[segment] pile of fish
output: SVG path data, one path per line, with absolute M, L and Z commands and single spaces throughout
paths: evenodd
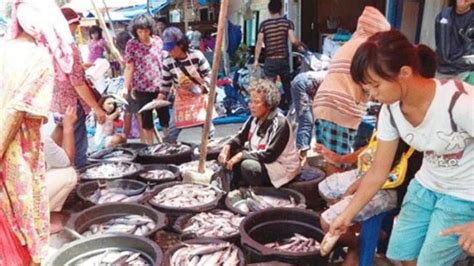
M 316 240 L 312 238 L 303 236 L 299 234 L 295 233 L 293 237 L 286 239 L 282 241 L 273 242 L 265 244 L 266 247 L 277 250 L 289 252 L 313 252 L 320 249 L 320 243 Z
M 164 169 L 157 169 L 155 170 L 150 170 L 146 172 L 140 174 L 141 177 L 150 180 L 157 180 L 168 179 L 172 179 L 175 177 L 174 173 L 168 170 Z
M 199 161 L 193 161 L 185 163 L 179 165 L 179 170 L 183 173 L 184 171 L 185 173 L 187 169 L 197 169 L 198 167 Z M 208 169 L 213 170 L 211 171 L 216 172 L 218 171 L 220 167 L 217 161 L 216 160 L 212 160 L 210 161 L 206 161 L 205 167 Z
M 294 198 L 291 195 L 287 198 L 277 197 L 266 195 L 257 195 L 251 188 L 242 193 L 240 190 L 235 190 L 229 193 L 227 197 L 234 198 L 240 198 L 240 200 L 235 201 L 231 206 L 247 214 L 248 213 L 258 211 L 269 208 L 276 208 L 280 207 L 291 208 L 305 208 L 304 204 L 297 204 Z
M 133 173 L 137 171 L 137 167 L 133 164 L 117 162 L 112 162 L 108 163 L 102 163 L 97 166 L 89 168 L 84 172 L 80 175 L 81 179 L 110 179 L 117 178 Z
M 155 228 L 156 224 L 152 219 L 146 216 L 140 215 L 128 215 L 116 218 L 100 224 L 94 224 L 90 226 L 88 230 L 82 233 L 84 237 L 100 234 L 111 233 L 124 233 L 133 234 L 139 236 L 145 236 Z
M 161 155 L 169 155 L 181 153 L 188 151 L 191 149 L 188 145 L 180 144 L 175 144 L 163 143 L 161 144 L 153 145 L 145 148 L 143 151 L 144 156 L 145 155 L 150 155 L 154 156 Z
M 132 265 L 141 266 L 150 265 L 148 261 L 141 253 L 128 250 L 117 250 L 106 250 L 99 254 L 94 255 L 80 260 L 81 261 L 75 261 L 71 263 L 67 263 L 66 266 L 70 266 L 75 265 L 80 266 L 103 265 Z
M 103 160 L 111 162 L 122 162 L 126 161 L 129 162 L 133 160 L 134 160 L 134 156 L 132 152 L 126 150 L 116 149 L 118 150 L 113 150 L 109 153 L 110 150 L 101 151 L 91 155 L 90 158 L 98 160 Z
M 216 200 L 218 194 L 216 190 L 209 186 L 197 184 L 178 184 L 164 189 L 154 196 L 151 202 L 157 205 L 170 208 L 190 208 L 197 207 L 208 204 Z
M 130 195 L 129 191 L 122 190 L 117 188 L 98 188 L 93 194 L 88 197 L 89 198 L 87 199 L 96 204 L 110 203 L 115 202 L 138 202 L 144 195 L 144 193 L 134 194 L 136 195 Z
M 230 266 L 239 265 L 240 261 L 238 252 L 239 253 L 238 249 L 229 243 L 222 243 L 218 244 L 186 244 L 182 247 L 175 251 L 171 257 L 170 262 L 170 266 L 206 265 L 221 266 Z
M 186 224 L 183 230 L 183 234 L 191 234 L 197 237 L 221 238 L 230 236 L 239 233 L 239 226 L 244 217 L 234 214 L 228 211 L 222 210 L 215 210 L 217 211 L 199 213 L 190 218 Z

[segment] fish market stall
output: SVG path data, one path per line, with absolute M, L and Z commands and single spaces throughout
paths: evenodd
M 179 164 L 191 161 L 192 157 L 192 149 L 190 145 L 182 143 L 173 144 L 165 143 L 162 143 L 154 145 L 150 145 L 139 150 L 138 151 L 138 162 L 145 164 Z
M 175 165 L 169 164 L 153 164 L 151 165 L 145 165 L 143 171 L 139 173 L 137 178 L 151 186 L 168 182 L 176 181 L 180 181 L 181 175 L 180 177 L 180 172 L 179 168 Z
M 132 162 L 136 159 L 137 155 L 133 150 L 125 148 L 117 147 L 113 148 L 112 148 L 101 150 L 94 152 L 88 156 L 88 161 L 93 163 L 104 162 Z
M 139 172 L 143 170 L 142 166 L 138 164 L 129 162 L 124 162 L 120 161 L 118 162 L 104 162 L 90 165 L 83 168 L 79 171 L 79 178 L 81 181 L 88 180 L 109 180 L 125 178 L 133 177 Z
M 80 199 L 84 201 L 87 204 L 92 205 L 116 202 L 121 202 L 125 203 L 130 202 L 140 202 L 146 200 L 147 196 L 151 194 L 151 191 L 147 190 L 147 185 L 144 183 L 136 180 L 118 179 L 120 180 L 108 181 L 110 182 L 92 181 L 79 184 L 77 188 L 77 193 Z

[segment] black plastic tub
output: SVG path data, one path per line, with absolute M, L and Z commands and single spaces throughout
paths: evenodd
M 160 204 L 158 204 L 153 201 L 153 197 L 165 189 L 171 187 L 186 183 L 180 182 L 170 182 L 155 186 L 153 189 L 153 196 L 150 196 L 148 202 L 152 207 L 162 212 L 167 214 L 170 226 L 174 223 L 179 216 L 186 214 L 194 213 L 205 212 L 215 209 L 218 206 L 219 202 L 223 195 L 222 191 L 216 191 L 217 195 L 215 200 L 209 203 L 194 207 L 177 208 L 173 207 L 164 206 Z
M 170 164 L 152 164 L 148 165 L 144 165 L 143 170 L 137 175 L 137 179 L 148 184 L 148 185 L 152 186 L 169 182 L 176 181 L 180 181 L 181 179 L 181 174 L 179 169 L 176 165 Z M 153 170 L 168 170 L 173 173 L 173 177 L 171 178 L 155 179 L 151 178 L 147 178 L 144 174 Z
M 325 179 L 326 175 L 324 171 L 318 168 L 310 167 L 304 167 L 302 171 L 301 175 L 308 177 L 313 177 L 308 180 L 302 179 L 298 177 L 293 180 L 289 183 L 283 186 L 286 188 L 292 189 L 298 192 L 305 196 L 307 208 L 318 211 L 322 210 L 323 207 L 326 206 L 326 203 L 317 192 L 318 188 L 320 182 Z
M 136 202 L 145 202 L 148 198 L 149 194 L 154 192 L 147 190 L 147 185 L 144 183 L 139 181 L 127 179 L 123 179 L 119 180 L 116 180 L 104 182 L 97 181 L 93 181 L 82 183 L 78 185 L 76 190 L 79 197 L 85 204 L 87 206 L 99 205 L 88 198 L 93 195 L 100 187 L 121 188 L 125 188 L 130 191 L 130 194 L 143 194 L 143 197 L 137 200 Z M 121 203 L 126 203 L 125 201 Z
M 101 253 L 108 250 L 112 250 L 123 249 L 141 253 L 146 258 L 148 263 L 155 266 L 160 266 L 163 260 L 163 254 L 160 247 L 154 242 L 144 237 L 140 237 L 127 234 L 116 234 L 112 235 L 105 235 L 77 240 L 67 244 L 60 249 L 45 265 L 52 266 L 75 265 L 80 259 Z
M 306 206 L 306 200 L 304 196 L 300 193 L 292 189 L 285 188 L 281 188 L 277 189 L 273 187 L 253 187 L 255 194 L 259 195 L 277 197 L 279 198 L 290 199 L 290 195 L 295 201 L 295 203 L 301 205 L 302 207 Z M 238 214 L 245 216 L 249 214 L 233 206 L 236 201 L 231 198 L 228 193 L 225 199 L 225 206 L 231 211 Z M 246 188 L 241 188 L 241 191 L 246 191 Z
M 105 162 L 133 162 L 137 157 L 137 156 L 136 152 L 130 149 L 119 147 L 112 147 L 114 148 L 110 148 L 98 151 L 91 153 L 88 157 L 88 161 L 92 163 Z
M 188 214 L 182 215 L 178 217 L 173 225 L 173 230 L 181 234 L 181 240 L 187 240 L 201 238 L 203 237 L 193 235 L 191 234 L 183 234 L 183 231 L 189 220 L 195 215 L 198 215 L 195 213 L 191 214 Z M 238 230 L 237 229 L 236 233 L 225 237 L 204 237 L 207 238 L 218 239 L 232 243 L 237 244 L 240 240 L 240 234 Z M 218 211 L 218 210 L 219 209 L 215 209 L 209 212 Z
M 312 252 L 304 252 L 295 253 L 275 250 L 264 246 L 264 244 L 280 240 L 291 237 L 296 233 L 313 238 L 320 242 L 322 241 L 324 234 L 319 223 L 319 215 L 312 211 L 293 208 L 274 208 L 252 213 L 243 220 L 240 227 L 241 241 L 241 245 L 245 253 L 249 263 L 277 261 L 298 265 L 327 265 L 327 259 L 320 256 L 319 250 Z
M 152 219 L 156 223 L 155 227 L 145 235 L 146 237 L 153 236 L 158 231 L 164 228 L 167 224 L 167 219 L 166 215 L 153 209 L 153 208 L 134 203 L 107 203 L 88 208 L 78 213 L 74 213 L 68 220 L 66 227 L 71 229 L 81 234 L 88 230 L 91 225 L 96 224 L 100 224 L 119 217 L 133 214 L 146 216 Z
M 137 174 L 143 170 L 143 166 L 139 164 L 130 162 L 102 162 L 90 165 L 89 165 L 80 169 L 79 172 L 79 179 L 80 181 L 101 180 L 106 180 L 108 181 L 117 179 L 128 178 L 132 178 L 136 177 Z M 126 166 L 133 166 L 135 169 L 135 171 L 130 172 L 126 174 L 122 173 L 118 173 L 117 175 L 111 176 L 93 177 L 86 174 L 87 170 L 98 167 L 102 165 L 106 165 L 108 164 L 116 164 L 114 165 L 120 164 Z
M 198 239 L 188 240 L 178 244 L 167 250 L 164 256 L 163 262 L 162 265 L 165 266 L 171 266 L 170 261 L 174 253 L 179 249 L 184 246 L 188 244 L 216 244 L 225 243 L 226 241 L 216 239 L 204 238 L 200 238 Z M 234 245 L 232 246 L 238 250 L 239 266 L 243 266 L 246 265 L 245 257 L 244 254 L 240 248 Z
M 148 146 L 147 144 L 139 143 L 124 143 L 119 145 L 116 147 L 127 148 L 125 149 L 130 149 L 136 152 L 141 149 Z
M 163 144 L 158 144 L 145 147 L 138 150 L 138 154 L 137 161 L 143 164 L 173 164 L 178 165 L 182 163 L 188 162 L 192 160 L 192 154 L 193 156 L 192 148 L 190 145 L 183 143 L 179 143 L 179 145 L 183 145 L 186 147 L 184 151 L 174 153 L 164 154 L 156 154 L 154 155 L 147 152 L 150 148 L 155 146 L 162 145 L 166 145 L 172 147 L 178 144 L 161 143 Z

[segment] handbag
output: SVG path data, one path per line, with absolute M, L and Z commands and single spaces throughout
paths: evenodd
M 382 188 L 385 189 L 393 189 L 398 187 L 404 183 L 408 167 L 408 161 L 410 157 L 411 157 L 415 150 L 412 146 L 408 150 L 402 153 L 399 160 L 392 168 L 388 176 L 388 180 L 384 184 Z M 374 157 L 377 145 L 376 134 L 375 130 L 372 136 L 366 149 L 359 155 L 358 166 L 360 172 L 363 173 L 367 172 L 371 165 Z

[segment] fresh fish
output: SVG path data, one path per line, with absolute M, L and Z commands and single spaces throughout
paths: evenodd
M 141 177 L 152 180 L 171 179 L 175 177 L 175 175 L 171 171 L 164 169 L 160 170 L 151 170 L 140 174 Z
M 299 253 L 297 252 L 313 252 L 321 249 L 320 243 L 316 240 L 312 238 L 303 236 L 303 235 L 295 233 L 293 237 L 279 241 L 269 243 L 265 244 L 266 247 L 282 251 Z
M 132 164 L 119 162 L 110 162 L 106 163 L 103 163 L 97 166 L 89 168 L 84 172 L 80 176 L 81 179 L 110 179 L 117 178 L 136 172 L 137 170 L 136 166 Z
M 216 190 L 209 186 L 198 184 L 178 184 L 171 187 L 164 189 L 154 196 L 151 201 L 155 204 L 160 205 L 165 207 L 178 208 L 189 208 L 202 206 L 210 203 L 216 200 L 218 195 Z
M 142 150 L 142 153 L 146 155 L 150 155 L 154 156 L 159 155 L 169 155 L 181 153 L 191 150 L 191 148 L 187 145 L 180 144 L 160 143 L 162 144 L 158 144 L 147 147 Z
M 89 236 L 102 234 L 109 233 L 127 233 L 136 235 L 140 236 L 144 236 L 151 232 L 155 228 L 156 224 L 152 219 L 147 216 L 141 215 L 126 215 L 109 220 L 100 224 L 94 224 L 89 226 L 88 230 L 82 233 L 83 236 Z
M 234 246 L 229 243 L 221 243 L 219 244 L 186 244 L 182 247 L 175 251 L 172 255 L 170 261 L 171 266 L 191 265 L 204 266 L 212 265 L 218 266 L 225 265 L 232 266 L 239 265 L 240 261 L 238 255 L 238 249 Z
M 217 210 L 209 212 L 205 213 L 205 212 L 197 214 L 193 216 L 189 219 L 184 227 L 183 232 L 184 236 L 188 234 L 193 235 L 197 237 L 222 238 L 230 236 L 238 233 L 240 224 L 244 217 L 234 214 L 228 211 L 222 210 Z
M 303 204 L 297 204 L 294 198 L 290 195 L 288 198 L 268 196 L 269 195 L 260 195 L 256 193 L 250 188 L 244 191 L 236 190 L 229 192 L 228 196 L 231 200 L 233 202 L 232 206 L 246 214 L 252 212 L 258 211 L 269 208 L 285 207 L 286 208 L 303 208 L 307 207 Z
M 140 253 L 129 250 L 107 250 L 97 254 L 93 255 L 86 258 L 82 258 L 78 261 L 69 262 L 65 265 L 70 266 L 75 265 L 80 266 L 99 266 L 125 265 L 144 265 L 142 266 L 150 265 L 142 254 Z
M 190 162 L 181 164 L 178 169 L 182 172 L 184 172 L 188 170 L 189 169 L 197 169 L 198 167 L 199 161 L 192 161 Z M 213 170 L 211 171 L 216 172 L 219 170 L 220 166 L 216 160 L 212 160 L 210 161 L 206 161 L 205 167 L 208 169 Z

